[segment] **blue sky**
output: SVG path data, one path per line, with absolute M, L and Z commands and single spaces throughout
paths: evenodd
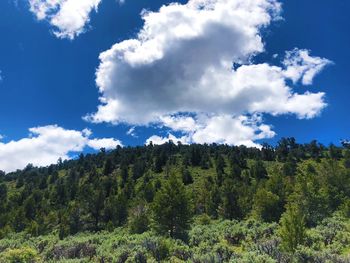
M 40 20 L 32 5 L 46 2 L 43 0 L 0 0 L 0 68 L 1 72 L 0 91 L 0 132 L 2 139 L 0 145 L 0 157 L 7 155 L 16 149 L 21 148 L 21 143 L 11 148 L 9 143 L 39 137 L 46 134 L 28 131 L 34 127 L 58 127 L 65 131 L 77 131 L 86 141 L 75 148 L 60 150 L 51 158 L 72 156 L 81 150 L 91 150 L 88 140 L 109 139 L 124 145 L 143 145 L 152 135 L 153 141 L 160 141 L 170 133 L 186 142 L 224 142 L 234 144 L 245 142 L 249 145 L 265 141 L 273 144 L 282 137 L 294 136 L 300 143 L 316 139 L 325 144 L 349 137 L 348 133 L 350 126 L 347 101 L 350 95 L 348 70 L 350 38 L 348 33 L 350 2 L 345 0 L 330 1 L 322 0 L 316 2 L 303 0 L 283 1 L 279 15 L 283 18 L 271 18 L 267 25 L 250 25 L 258 30 L 264 49 L 259 51 L 258 42 L 251 37 L 244 36 L 245 31 L 232 33 L 232 46 L 236 38 L 256 45 L 239 65 L 267 64 L 287 70 L 287 65 L 282 65 L 286 52 L 298 48 L 293 56 L 299 56 L 301 50 L 307 50 L 307 56 L 320 59 L 308 69 L 323 68 L 312 77 L 312 84 L 302 85 L 302 75 L 294 84 L 290 77 L 282 77 L 295 93 L 303 94 L 307 91 L 313 93 L 324 92 L 322 99 L 323 107 L 295 110 L 292 104 L 287 108 L 274 109 L 273 105 L 259 106 L 259 110 L 251 110 L 252 105 L 242 102 L 242 109 L 232 100 L 234 110 L 229 111 L 230 105 L 221 107 L 221 101 L 213 96 L 213 103 L 217 104 L 218 110 L 206 110 L 206 102 L 198 101 L 197 105 L 190 107 L 194 102 L 183 103 L 171 98 L 168 104 L 155 99 L 143 102 L 138 96 L 132 104 L 135 92 L 142 93 L 154 88 L 154 83 L 163 83 L 163 79 L 158 80 L 148 69 L 157 63 L 143 63 L 142 52 L 135 52 L 136 63 L 142 63 L 138 72 L 145 74 L 144 81 L 122 80 L 135 76 L 135 68 L 130 61 L 116 59 L 113 63 L 125 70 L 123 74 L 110 69 L 108 73 L 100 72 L 100 76 L 112 79 L 112 83 L 103 86 L 108 91 L 100 93 L 98 88 L 102 86 L 96 83 L 96 73 L 103 62 L 99 58 L 101 53 L 108 50 L 115 44 L 130 39 L 138 39 L 137 34 L 145 25 L 139 13 L 144 9 L 158 13 L 159 8 L 172 1 L 150 0 L 141 1 L 127 0 L 122 5 L 113 0 L 100 0 L 97 11 L 90 10 L 83 31 L 67 35 L 66 28 L 54 26 L 52 20 L 59 6 L 47 12 L 45 17 Z M 123 105 L 119 111 L 108 112 L 112 119 L 98 114 L 97 107 L 103 105 L 99 100 L 100 96 L 117 101 Z M 238 133 L 248 125 L 257 135 L 263 133 L 260 137 L 251 135 L 243 138 L 229 137 L 228 132 Z M 213 136 L 206 141 L 205 132 L 216 132 L 210 125 L 230 129 L 219 137 Z M 170 63 L 175 68 L 177 62 L 170 56 L 167 60 L 167 49 L 163 47 L 164 53 L 158 66 L 166 67 Z M 188 47 L 196 51 L 196 44 L 205 46 L 206 50 L 213 50 L 204 36 Z M 174 22 L 170 19 L 160 26 L 160 33 L 165 35 Z M 170 72 L 170 66 L 168 70 L 160 70 L 160 74 L 169 74 L 169 80 L 179 73 Z M 183 42 L 170 39 L 175 51 Z M 224 38 L 215 40 L 215 45 L 227 46 Z M 1 168 L 14 160 L 6 160 L 6 164 L 0 162 L 0 170 L 10 170 L 14 168 Z M 159 94 L 171 86 L 150 92 L 151 96 Z M 183 122 L 202 127 L 192 131 Z M 154 116 L 167 116 L 167 121 L 157 121 Z M 234 56 L 243 50 L 227 48 Z M 190 79 L 177 85 L 184 86 L 186 82 L 195 86 L 195 81 Z M 37 157 L 32 162 L 47 165 L 48 160 L 41 162 Z M 178 12 L 186 11 L 186 1 L 176 1 L 185 7 Z M 235 122 L 240 115 L 248 119 L 243 121 Z M 126 133 L 133 127 L 135 136 Z M 312 116 L 304 117 L 313 110 L 317 111 Z M 241 100 L 255 100 L 245 95 Z M 194 16 L 194 24 L 202 19 Z M 213 62 L 207 58 L 208 69 Z M 206 100 L 205 96 L 199 96 L 197 100 Z M 89 135 L 84 134 L 83 129 L 89 129 Z M 269 126 L 263 132 L 261 125 Z M 156 38 L 152 32 L 146 36 Z M 225 4 L 225 0 L 214 0 L 221 3 Z M 90 119 L 82 119 L 90 113 Z M 120 90 L 118 85 L 127 85 Z M 122 68 L 126 61 L 130 64 Z M 226 125 L 225 120 L 233 123 Z M 232 6 L 232 15 L 236 11 Z

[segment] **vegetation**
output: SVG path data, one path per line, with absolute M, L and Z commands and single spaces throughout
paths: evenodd
M 308 144 L 299 144 L 292 138 L 284 138 L 274 147 L 265 144 L 261 149 L 220 145 L 183 145 L 170 142 L 163 145 L 120 148 L 107 152 L 103 149 L 97 154 L 80 155 L 78 159 L 67 161 L 58 160 L 58 164 L 40 168 L 29 165 L 23 170 L 7 174 L 0 172 L 0 262 L 206 262 L 350 262 L 350 145 L 345 141 L 342 148 L 332 145 L 326 147 L 314 141 Z

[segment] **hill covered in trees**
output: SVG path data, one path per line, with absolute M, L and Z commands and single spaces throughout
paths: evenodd
M 331 145 L 326 147 L 314 141 L 307 144 L 299 144 L 292 138 L 283 138 L 275 148 L 265 144 L 261 149 L 220 145 L 183 145 L 170 142 L 163 145 L 154 145 L 120 148 L 107 152 L 103 149 L 97 154 L 80 155 L 76 160 L 65 161 L 59 160 L 56 165 L 40 168 L 29 165 L 23 170 L 7 174 L 0 172 L 0 262 L 205 262 L 350 262 L 350 146 L 345 141 L 342 148 Z

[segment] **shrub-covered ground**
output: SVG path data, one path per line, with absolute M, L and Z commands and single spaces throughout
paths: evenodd
M 280 248 L 279 228 L 277 223 L 264 223 L 253 220 L 239 221 L 219 220 L 211 220 L 204 215 L 196 218 L 189 233 L 188 240 L 185 241 L 162 237 L 150 231 L 140 234 L 130 234 L 128 228 L 118 228 L 111 232 L 82 233 L 60 240 L 57 232 L 44 236 L 34 237 L 21 233 L 12 235 L 5 239 L 0 240 L 0 262 L 113 262 L 201 262 L 205 263 L 218 262 L 250 262 L 254 263 L 277 262 L 350 262 L 350 220 L 335 214 L 333 217 L 326 219 L 318 226 L 307 231 L 304 245 L 299 245 L 293 254 L 283 252 Z

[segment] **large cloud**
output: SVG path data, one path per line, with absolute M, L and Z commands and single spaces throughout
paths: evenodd
M 226 142 L 232 144 L 254 145 L 254 140 L 272 137 L 270 127 L 253 117 L 246 117 L 264 114 L 280 115 L 285 114 L 294 114 L 299 118 L 314 118 L 326 105 L 324 98 L 325 94 L 321 92 L 314 93 L 307 91 L 300 94 L 296 93 L 288 80 L 295 84 L 311 84 L 313 79 L 330 61 L 322 58 L 310 56 L 309 51 L 296 49 L 287 53 L 280 66 L 274 66 L 267 63 L 256 64 L 252 63 L 254 56 L 265 51 L 261 33 L 262 28 L 266 27 L 275 19 L 279 19 L 281 5 L 275 0 L 191 0 L 186 4 L 173 4 L 162 6 L 158 12 L 142 12 L 144 25 L 135 39 L 131 39 L 118 43 L 100 55 L 101 62 L 96 74 L 96 82 L 101 94 L 101 102 L 96 113 L 90 115 L 85 118 L 93 122 L 127 123 L 131 125 L 145 125 L 156 123 L 181 131 L 190 136 L 190 141 L 205 142 Z M 177 126 L 169 125 L 169 118 L 178 118 L 187 114 L 194 116 L 192 120 L 185 117 Z M 269 127 L 269 132 L 263 132 L 260 127 Z M 234 70 L 233 63 L 242 65 Z
M 91 131 L 86 129 L 82 131 L 70 130 L 66 130 L 55 125 L 39 127 L 29 129 L 31 135 L 27 138 L 24 138 L 17 141 L 11 141 L 7 143 L 0 142 L 0 170 L 8 172 L 23 168 L 29 163 L 30 163 L 36 166 L 45 166 L 57 162 L 58 158 L 69 159 L 69 153 L 80 152 L 86 147 L 89 147 L 97 150 L 101 148 L 112 149 L 121 144 L 121 142 L 115 139 L 108 138 L 98 139 L 90 139 Z
M 51 25 L 55 28 L 54 33 L 57 37 L 62 38 L 66 38 L 73 39 L 84 31 L 86 26 L 90 19 L 90 14 L 92 10 L 97 10 L 99 4 L 102 0 L 28 0 L 30 5 L 30 9 L 36 16 L 38 20 L 48 20 Z

